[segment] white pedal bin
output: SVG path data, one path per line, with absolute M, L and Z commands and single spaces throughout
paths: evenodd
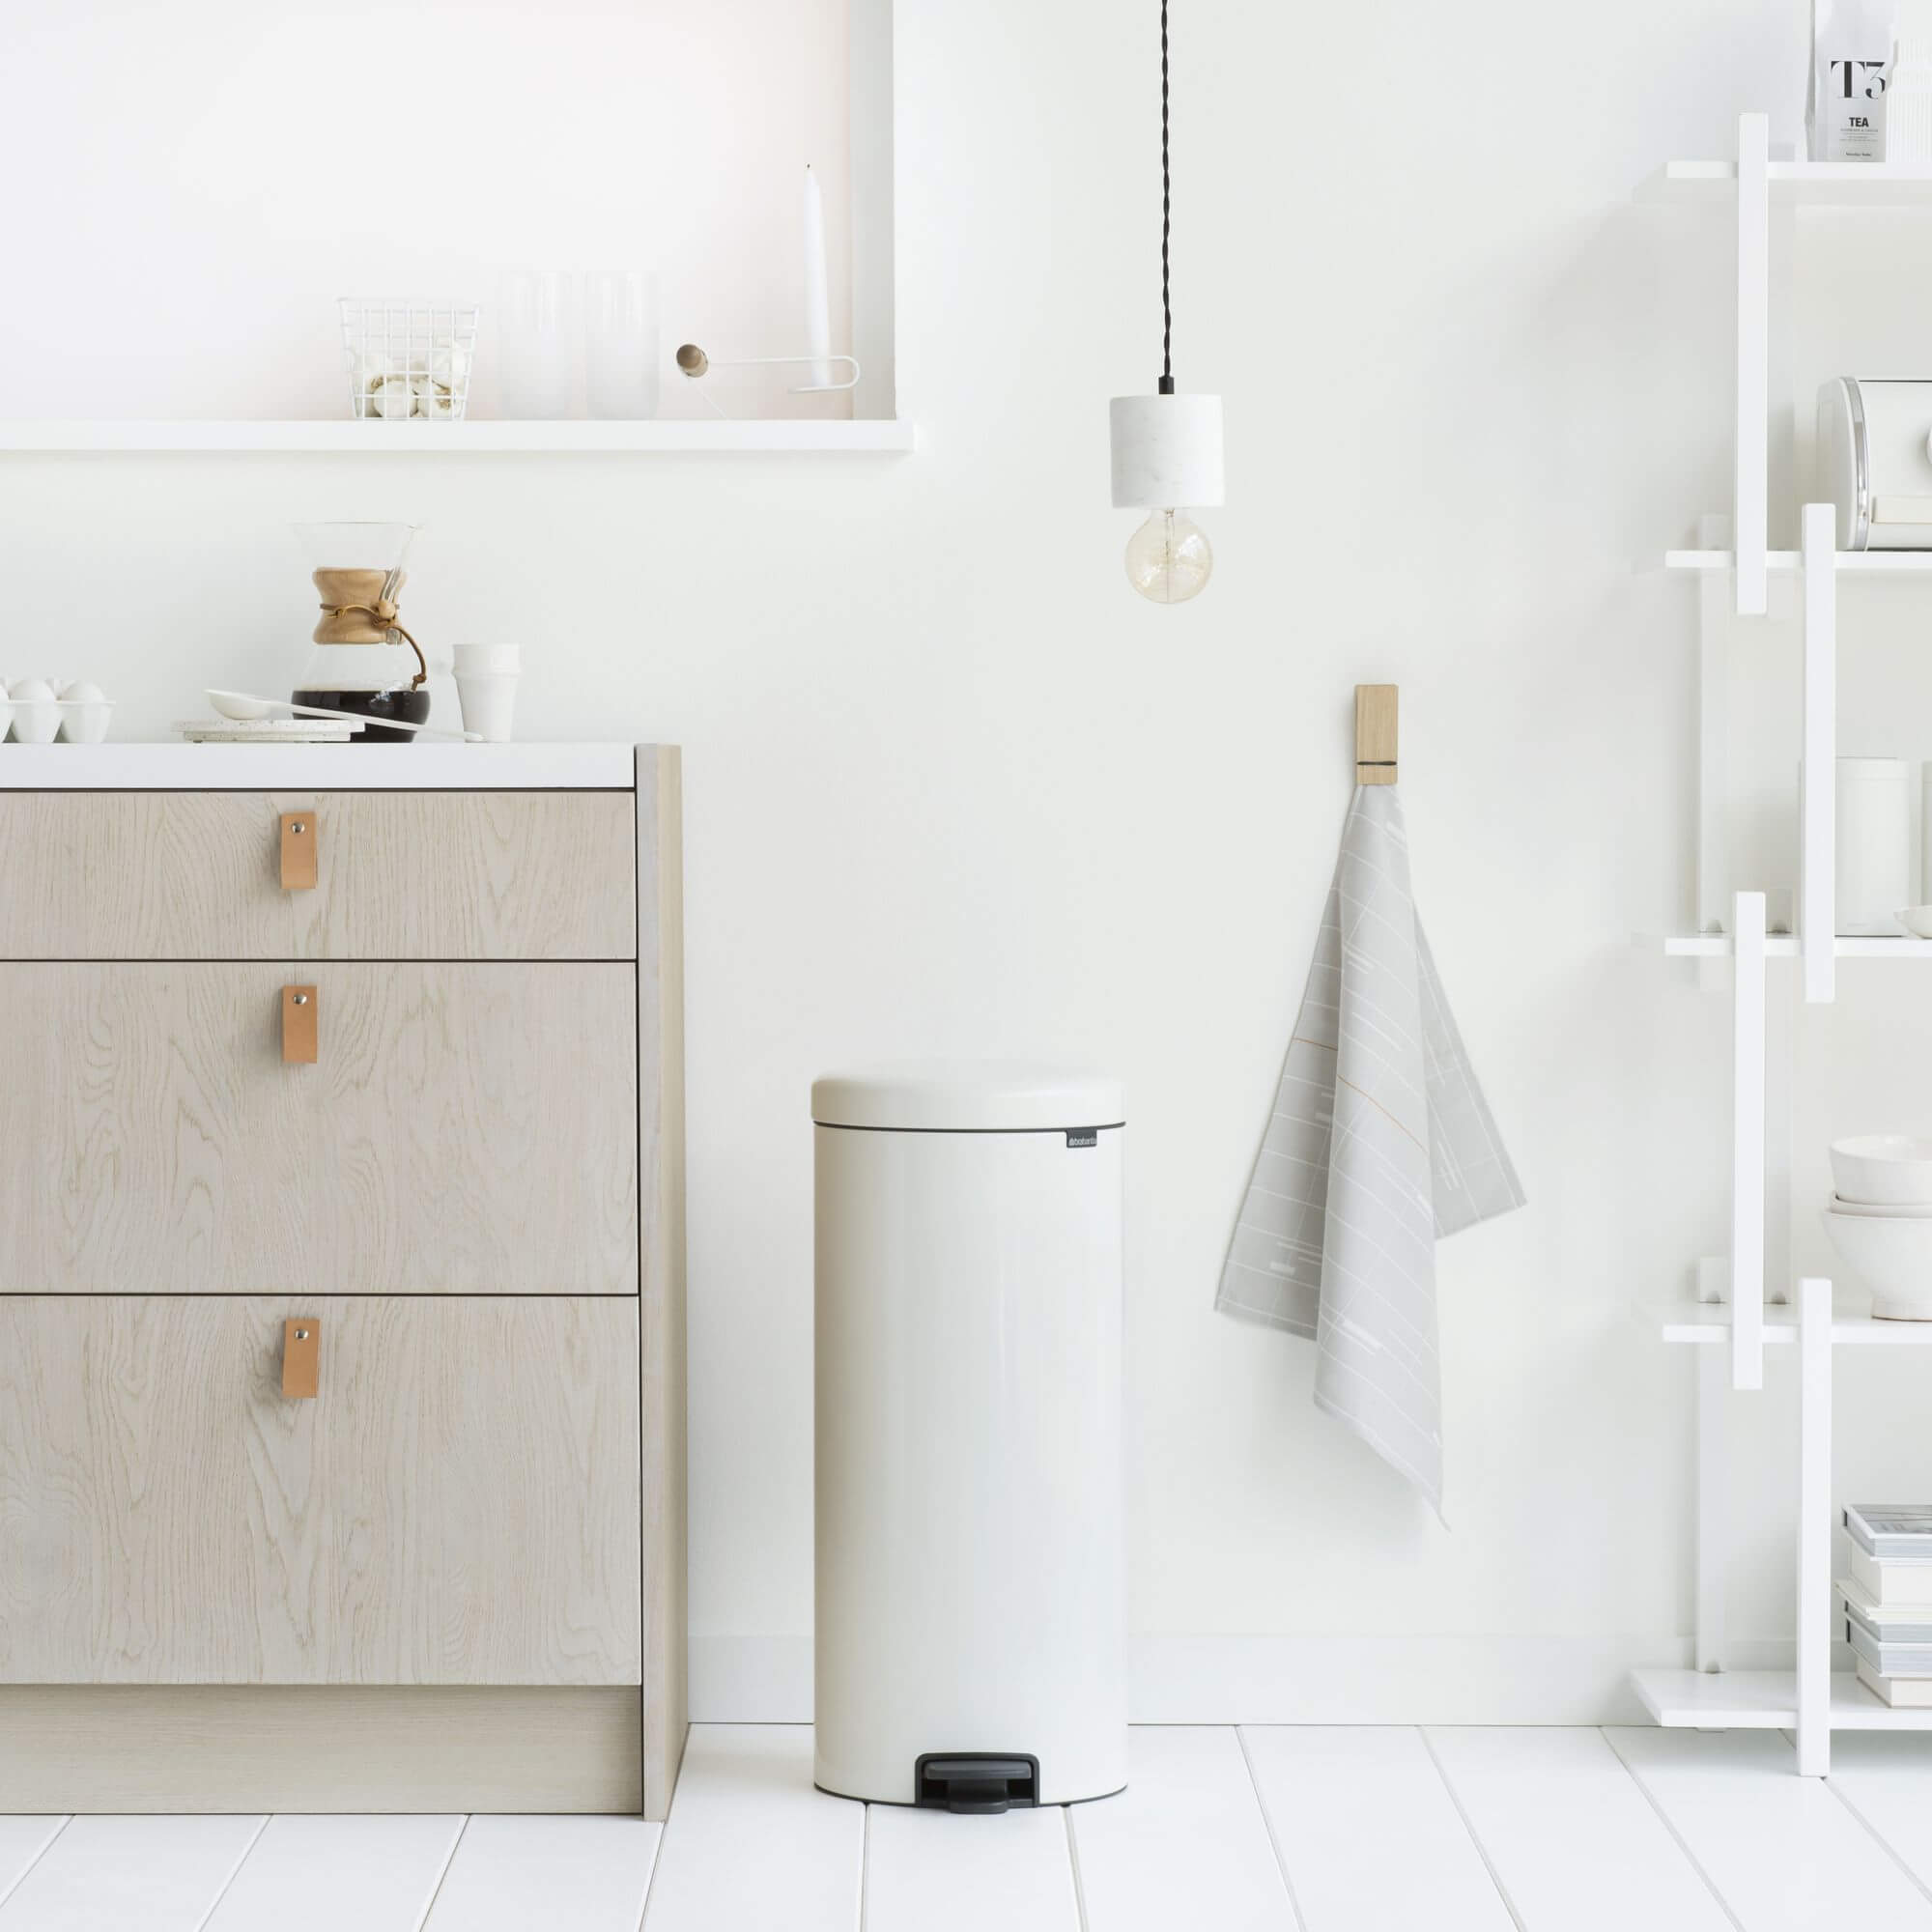
M 983 1810 L 1100 1798 L 1126 1784 L 1126 1724 L 1122 1431 L 1123 1100 L 1118 1081 L 1027 1067 L 969 1065 L 881 1069 L 821 1077 L 811 1088 L 815 1142 L 816 1448 L 815 1783 L 860 1800 Z

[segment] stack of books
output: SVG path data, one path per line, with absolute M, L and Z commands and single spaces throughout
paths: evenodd
M 1847 1505 L 1843 1518 L 1849 1540 L 1849 1577 L 1837 1583 L 1847 1610 L 1847 1637 L 1854 1651 L 1858 1679 L 1889 1706 L 1932 1708 L 1932 1506 Z

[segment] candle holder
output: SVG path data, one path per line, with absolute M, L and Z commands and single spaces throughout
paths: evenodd
M 858 359 L 848 355 L 810 355 L 722 359 L 713 361 L 699 346 L 688 342 L 677 350 L 675 358 L 678 369 L 692 384 L 697 384 L 713 369 L 759 366 L 843 364 L 851 371 L 848 381 L 787 386 L 787 394 L 795 395 L 848 392 L 855 388 L 863 374 Z M 720 418 L 729 419 L 714 398 L 700 387 L 698 393 Z

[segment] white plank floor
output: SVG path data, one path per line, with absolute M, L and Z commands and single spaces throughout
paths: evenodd
M 811 1789 L 810 1730 L 780 1725 L 695 1728 L 669 1823 L 558 1817 L 0 1817 L 0 1932 L 1814 1932 L 1838 1925 L 1932 1932 L 1932 1736 L 1849 1734 L 1834 1740 L 1832 1779 L 1799 1780 L 1788 1740 L 1772 1732 L 1364 1727 L 1156 1727 L 1134 1732 L 1128 1792 L 1088 1804 L 974 1819 L 858 1804 Z

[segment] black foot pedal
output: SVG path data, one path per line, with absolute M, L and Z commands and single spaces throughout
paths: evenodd
M 1028 1755 L 989 1753 L 923 1753 L 915 1762 L 915 1804 L 965 1814 L 997 1814 L 1016 1805 L 1032 1806 L 1037 1804 L 1038 1778 L 1037 1758 Z

